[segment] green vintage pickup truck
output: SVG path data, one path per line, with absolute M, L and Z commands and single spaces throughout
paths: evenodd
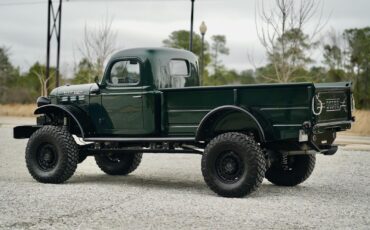
M 126 50 L 116 53 L 109 62 L 101 82 L 82 85 L 67 85 L 54 89 L 48 98 L 40 97 L 37 101 L 37 124 L 33 126 L 20 126 L 14 128 L 14 138 L 30 138 L 26 150 L 26 161 L 29 172 L 37 181 L 45 183 L 62 183 L 73 175 L 78 164 L 88 156 L 94 156 L 97 164 L 101 170 L 110 175 L 126 175 L 134 171 L 140 163 L 143 153 L 189 153 L 202 155 L 201 168 L 206 184 L 217 194 L 227 197 L 242 197 L 256 190 L 265 178 L 278 186 L 293 186 L 301 183 L 309 177 L 315 167 L 315 154 L 333 155 L 337 150 L 337 146 L 333 144 L 337 132 L 349 129 L 353 121 L 352 110 L 354 105 L 350 83 L 315 84 L 311 83 L 242 85 L 208 87 L 200 87 L 199 82 L 198 59 L 193 53 L 183 50 L 164 48 L 139 48 Z M 83 140 L 83 144 L 76 144 L 76 138 Z

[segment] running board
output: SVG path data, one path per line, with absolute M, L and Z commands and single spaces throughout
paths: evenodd
M 90 138 L 84 138 L 83 140 L 86 142 L 195 142 L 195 138 L 193 137 L 159 137 L 155 138 L 151 137 L 145 137 L 139 138 L 141 137 L 133 138 L 125 138 L 107 137 L 94 137 Z
M 186 149 L 188 150 L 182 149 L 143 149 L 124 148 L 120 149 L 87 149 L 84 151 L 88 153 L 88 155 L 103 154 L 107 154 L 112 153 L 119 154 L 136 153 L 140 152 L 141 153 L 166 153 L 171 154 L 175 153 L 180 154 L 203 154 L 203 152 L 198 150 L 192 149 Z

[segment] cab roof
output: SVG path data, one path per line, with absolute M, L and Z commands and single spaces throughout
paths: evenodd
M 163 47 L 159 48 L 153 48 L 147 47 L 149 48 L 135 48 L 122 50 L 115 53 L 111 58 L 111 60 L 130 57 L 134 57 L 138 58 L 142 61 L 144 62 L 148 59 L 154 58 L 159 59 L 186 59 L 192 62 L 196 62 L 198 58 L 196 55 L 189 51 L 183 49 L 167 48 Z

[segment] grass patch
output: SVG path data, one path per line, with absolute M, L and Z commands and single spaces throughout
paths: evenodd
M 36 109 L 36 105 L 34 104 L 0 104 L 0 116 L 8 116 L 27 117 L 32 117 L 33 115 L 34 110 Z
M 370 110 L 356 110 L 353 115 L 356 117 L 356 121 L 352 124 L 352 129 L 344 133 L 348 134 L 359 135 L 363 135 L 370 136 Z

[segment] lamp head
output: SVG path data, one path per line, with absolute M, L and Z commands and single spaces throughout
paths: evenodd
M 204 35 L 205 35 L 205 34 L 207 31 L 207 27 L 204 21 L 203 21 L 200 26 L 199 29 L 201 34 Z

